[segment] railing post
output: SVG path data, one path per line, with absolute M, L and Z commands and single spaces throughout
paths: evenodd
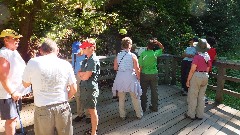
M 171 65 L 170 64 L 170 60 L 169 56 L 164 57 L 166 58 L 166 60 L 165 58 L 166 62 L 164 66 L 165 68 L 164 82 L 164 84 L 170 84 L 170 69 Z
M 177 61 L 175 57 L 172 57 L 172 66 L 171 64 L 172 72 L 171 76 L 172 75 L 171 85 L 176 85 L 176 77 L 177 65 Z
M 226 73 L 226 69 L 223 67 L 225 66 L 219 65 L 218 69 L 217 84 L 216 99 L 215 99 L 217 103 L 222 103 L 223 99 L 223 94 L 224 84 L 225 82 L 224 77 Z

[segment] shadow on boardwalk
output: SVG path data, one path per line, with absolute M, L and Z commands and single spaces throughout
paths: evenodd
M 159 101 L 158 112 L 151 112 L 148 110 L 145 112 L 143 118 L 140 120 L 137 119 L 134 111 L 131 104 L 131 100 L 129 94 L 126 98 L 126 102 L 125 106 L 128 113 L 127 116 L 128 118 L 124 121 L 119 118 L 118 107 L 118 102 L 112 99 L 112 94 L 110 89 L 102 89 L 98 102 L 99 126 L 98 125 L 99 135 L 166 135 L 171 135 L 175 134 L 186 135 L 186 134 L 193 135 L 198 135 L 202 134 L 206 135 L 223 134 L 230 134 L 234 135 L 240 134 L 240 111 L 231 108 L 222 104 L 219 105 L 211 104 L 206 105 L 204 119 L 202 120 L 191 120 L 184 117 L 184 113 L 186 113 L 187 109 L 186 97 L 181 96 L 179 89 L 173 86 L 164 85 L 160 85 L 158 89 L 159 91 Z M 25 106 L 22 112 L 22 118 L 25 128 L 29 135 L 33 135 L 33 103 Z M 84 131 L 91 128 L 91 125 L 85 123 L 85 120 L 77 123 L 73 121 L 74 131 L 74 135 L 83 135 Z M 72 110 L 74 119 L 76 116 L 76 109 L 75 102 L 71 101 Z M 3 128 L 0 128 L 0 134 L 3 134 Z M 3 127 L 3 121 L 0 122 L 0 127 Z M 149 100 L 150 98 L 150 90 L 148 93 Z

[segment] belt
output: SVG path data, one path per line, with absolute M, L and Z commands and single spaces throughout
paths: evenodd
M 208 72 L 206 71 L 195 71 L 198 72 Z
M 51 107 L 58 106 L 59 105 L 68 103 L 68 101 L 64 101 L 64 102 L 54 104 L 42 106 L 39 107 Z M 37 106 L 36 106 L 36 107 L 40 108 Z

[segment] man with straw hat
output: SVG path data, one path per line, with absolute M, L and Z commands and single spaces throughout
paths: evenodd
M 4 45 L 0 50 L 0 103 L 0 108 L 1 120 L 6 120 L 5 123 L 5 133 L 8 135 L 14 135 L 16 131 L 15 132 L 16 126 L 16 122 L 18 115 L 16 106 L 15 102 L 19 100 L 21 98 L 21 94 L 19 91 L 20 87 L 22 87 L 22 76 L 24 69 L 26 65 L 24 61 L 20 55 L 17 50 L 20 39 L 22 36 L 13 30 L 9 29 L 6 29 L 2 31 L 0 36 L 3 40 Z

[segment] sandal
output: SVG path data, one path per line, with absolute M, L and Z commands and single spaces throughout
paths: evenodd
M 91 129 L 86 131 L 85 131 L 84 135 L 91 135 L 92 131 Z M 98 130 L 96 130 L 96 135 L 98 134 Z

